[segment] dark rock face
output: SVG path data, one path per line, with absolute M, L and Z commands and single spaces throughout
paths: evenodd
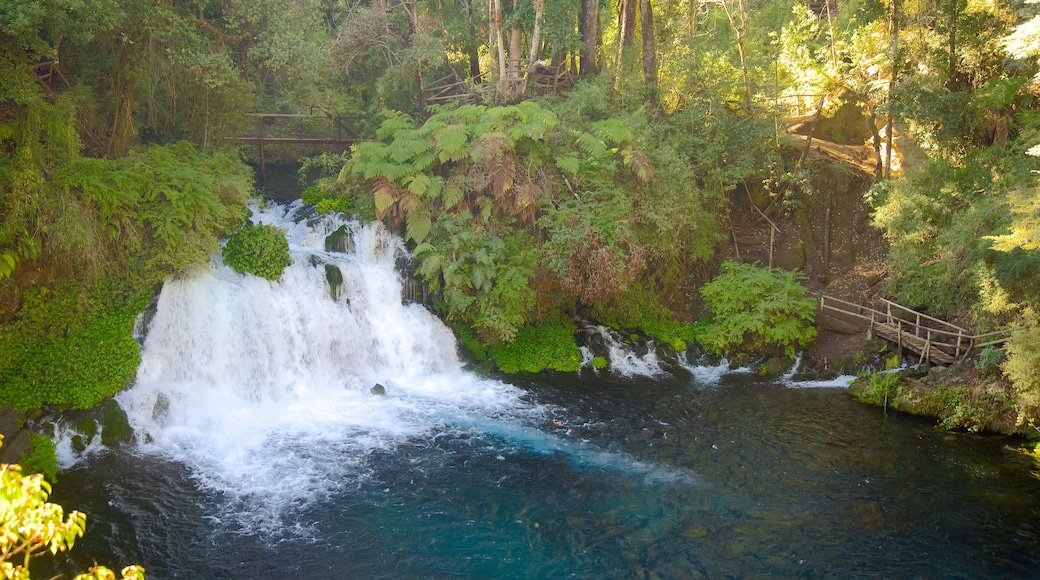
M 13 411 L 10 405 L 0 409 L 0 434 L 4 435 L 3 444 L 0 448 L 0 464 L 7 464 L 18 463 L 22 454 L 31 454 L 33 449 L 28 430 L 22 428 L 25 422 L 24 414 Z
M 338 301 L 342 293 L 342 290 L 344 279 L 342 272 L 337 265 L 327 264 L 325 266 L 326 278 L 329 284 L 330 296 L 332 299 Z
M 339 228 L 327 236 L 325 240 L 325 250 L 331 252 L 348 253 L 353 252 L 355 248 L 353 238 L 344 225 Z
M 383 385 L 376 383 L 370 390 L 371 394 L 381 396 L 386 394 L 386 390 Z

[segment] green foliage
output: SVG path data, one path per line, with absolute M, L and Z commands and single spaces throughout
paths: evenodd
M 884 372 L 871 373 L 866 377 L 867 385 L 858 392 L 857 398 L 864 403 L 887 407 L 898 391 L 901 381 L 899 373 L 895 372 L 901 365 L 900 355 L 894 355 L 886 360 L 886 368 Z
M 0 577 L 13 580 L 30 580 L 30 560 L 47 552 L 52 555 L 72 549 L 77 538 L 82 537 L 86 526 L 86 515 L 74 510 L 66 517 L 62 505 L 46 502 L 52 489 L 42 474 L 22 475 L 22 466 L 15 464 L 1 464 L 0 469 Z M 115 573 L 103 566 L 95 565 L 91 570 L 76 576 L 74 580 L 116 580 Z M 144 580 L 144 569 L 139 566 L 127 566 L 120 572 L 123 580 Z
M 1040 348 L 1040 323 L 1035 311 L 1027 310 L 1019 328 L 1012 337 L 1007 346 L 1007 357 L 1001 366 L 1004 373 L 1012 382 L 1024 418 L 1033 418 L 1040 415 Z
M 462 346 L 478 360 L 488 360 L 488 349 L 486 345 L 478 339 L 476 334 L 471 327 L 465 324 L 458 323 L 454 325 L 453 329 Z
M 562 313 L 558 311 L 545 317 L 542 323 L 521 328 L 516 334 L 514 339 L 506 343 L 491 346 L 489 350 L 490 357 L 502 372 L 509 374 L 521 372 L 536 373 L 548 369 L 564 372 L 577 372 L 581 366 L 581 355 L 574 338 L 576 329 L 572 322 Z
M 613 328 L 622 329 L 636 329 L 646 334 L 657 338 L 667 343 L 678 352 L 685 351 L 689 342 L 695 340 L 695 325 L 676 320 L 673 313 L 661 306 L 656 296 L 637 283 L 629 288 L 622 299 L 608 306 L 602 305 L 594 307 L 590 313 L 596 320 Z
M 709 318 L 696 324 L 695 334 L 698 341 L 710 352 L 719 353 L 749 352 L 794 354 L 798 350 L 809 345 L 817 334 L 813 324 L 816 304 L 813 298 L 805 296 L 805 288 L 798 282 L 803 277 L 798 274 L 729 261 L 722 264 L 720 274 L 700 289 Z
M 53 483 L 57 481 L 57 475 L 58 467 L 56 453 L 56 446 L 53 440 L 45 435 L 30 432 L 30 438 L 33 450 L 31 454 L 27 455 L 23 453 L 19 460 L 24 471 L 30 473 L 42 473 L 46 480 Z
M 872 200 L 875 207 L 874 223 L 885 231 L 890 241 L 889 268 L 893 275 L 889 289 L 901 303 L 927 304 L 932 315 L 947 316 L 963 313 L 979 303 L 986 278 L 988 261 L 999 261 L 1002 268 L 1010 266 L 1007 260 L 993 255 L 987 235 L 1005 231 L 1008 223 L 1008 213 L 1003 197 L 1006 188 L 1020 178 L 1021 166 L 994 158 L 993 154 L 974 154 L 957 163 L 942 159 L 932 159 L 907 175 L 904 180 L 882 182 L 874 187 Z
M 445 313 L 449 320 L 471 326 L 482 340 L 490 343 L 511 341 L 525 321 L 525 316 L 534 303 L 535 295 L 530 285 L 530 279 L 533 273 L 535 256 L 529 234 L 521 230 L 509 231 L 505 239 L 486 232 L 477 232 L 469 229 L 468 216 L 464 214 L 457 219 L 447 217 L 438 222 L 431 239 L 415 248 L 416 257 L 420 260 L 419 271 L 432 290 L 439 293 L 438 309 Z
M 596 356 L 591 360 L 590 364 L 593 368 L 598 370 L 606 368 L 610 364 L 607 358 L 603 356 Z
M 222 251 L 224 262 L 240 273 L 249 273 L 273 281 L 277 281 L 286 267 L 290 266 L 291 258 L 287 240 L 283 231 L 275 226 L 267 224 L 254 225 L 249 224 L 231 236 Z
M 307 204 L 314 205 L 318 213 L 339 213 L 352 214 L 357 213 L 357 204 L 354 199 L 335 190 L 335 184 L 324 181 L 303 190 L 301 200 Z
M 135 376 L 139 358 L 139 347 L 132 335 L 133 324 L 138 313 L 146 306 L 151 295 L 151 287 L 136 280 L 111 277 L 82 289 L 67 285 L 53 289 L 37 288 L 27 291 L 25 304 L 15 320 L 7 324 L 0 336 L 0 383 L 6 386 L 0 393 L 0 405 L 11 404 L 17 411 L 38 408 L 43 404 L 68 405 L 80 408 L 92 407 L 128 386 Z
M 939 384 L 934 386 L 928 395 L 926 403 L 935 407 L 934 414 L 941 418 L 938 427 L 945 430 L 963 429 L 973 434 L 988 428 L 995 428 L 1003 415 L 1015 416 L 1014 402 L 1001 393 L 989 391 L 981 391 L 962 386 L 951 386 Z

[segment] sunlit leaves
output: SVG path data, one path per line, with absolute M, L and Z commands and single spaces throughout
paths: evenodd
M 13 580 L 30 580 L 29 564 L 32 558 L 48 552 L 53 555 L 71 549 L 77 539 L 83 535 L 86 525 L 86 515 L 75 510 L 66 516 L 62 506 L 47 501 L 51 491 L 50 485 L 41 474 L 24 475 L 19 465 L 0 464 L 0 577 Z M 75 580 L 116 580 L 115 573 L 102 566 L 96 566 L 86 573 L 77 575 Z M 144 569 L 139 566 L 128 566 L 121 571 L 123 579 L 144 580 Z

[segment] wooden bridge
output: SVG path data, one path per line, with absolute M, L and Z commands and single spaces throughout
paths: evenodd
M 984 348 L 1003 346 L 1014 330 L 1007 329 L 981 334 L 973 334 L 961 327 L 916 311 L 885 299 L 880 299 L 882 310 L 872 308 L 827 296 L 819 296 L 818 314 L 830 317 L 866 329 L 869 337 L 877 337 L 896 344 L 901 352 L 906 350 L 919 355 L 921 364 L 927 360 L 936 364 L 945 365 L 966 361 L 977 354 Z
M 275 144 L 316 145 L 350 145 L 356 141 L 356 137 L 348 125 L 347 121 L 359 118 L 355 116 L 339 116 L 315 114 L 295 114 L 250 113 L 247 115 L 257 120 L 253 133 L 228 139 L 237 142 L 257 145 L 259 150 L 259 165 L 261 181 L 265 180 L 266 158 L 266 146 Z

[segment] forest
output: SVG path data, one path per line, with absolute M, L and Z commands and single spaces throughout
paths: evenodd
M 132 382 L 139 357 L 132 324 L 164 281 L 204 265 L 246 221 L 259 151 L 234 140 L 255 129 L 255 114 L 299 115 L 308 124 L 350 118 L 351 147 L 301 145 L 267 152 L 267 163 L 299 163 L 310 178 L 303 199 L 322 210 L 381 220 L 407 241 L 434 308 L 477 357 L 493 359 L 503 371 L 578 370 L 573 345 L 574 319 L 583 318 L 657 337 L 681 350 L 695 340 L 716 353 L 792 354 L 813 344 L 812 301 L 800 284 L 826 282 L 828 271 L 812 227 L 836 180 L 863 173 L 871 220 L 888 244 L 885 296 L 982 330 L 1015 329 L 1006 349 L 986 351 L 979 364 L 1006 389 L 1023 426 L 1040 415 L 1040 222 L 1037 172 L 1040 152 L 1040 19 L 1032 3 L 1001 0 L 618 0 L 488 0 L 299 0 L 9 0 L 0 6 L 0 403 L 22 410 L 48 405 L 91 407 Z M 766 219 L 792 223 L 800 237 L 800 274 L 722 260 L 732 245 L 731 211 L 739 198 Z M 818 153 L 821 140 L 850 143 L 869 154 L 855 169 Z M 839 129 L 813 136 L 826 120 L 842 118 Z

